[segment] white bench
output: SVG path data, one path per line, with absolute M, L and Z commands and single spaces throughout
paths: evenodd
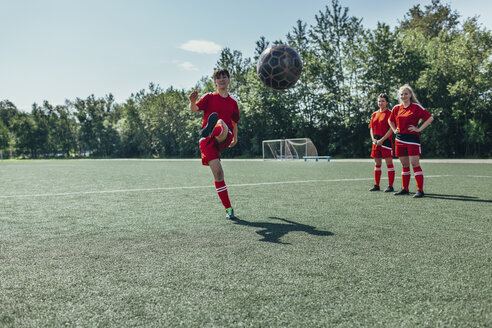
M 305 162 L 311 159 L 315 160 L 317 163 L 319 159 L 324 159 L 328 161 L 329 163 L 331 159 L 331 156 L 303 156 L 303 158 Z

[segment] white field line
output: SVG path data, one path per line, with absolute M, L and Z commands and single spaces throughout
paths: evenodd
M 10 195 L 0 196 L 0 199 L 19 198 L 44 197 L 57 197 L 61 196 L 84 195 L 119 193 L 145 192 L 158 191 L 184 190 L 191 189 L 206 189 L 215 188 L 213 184 L 205 186 L 190 186 L 168 187 L 145 188 L 135 189 L 102 190 L 98 191 L 82 191 L 76 192 L 54 193 L 33 194 L 15 195 Z M 373 180 L 372 176 L 371 178 L 357 178 L 341 179 L 319 180 L 306 180 L 288 181 L 266 182 L 239 184 L 231 184 L 227 187 L 243 187 L 260 186 L 271 185 L 294 184 L 317 183 L 335 182 L 358 181 L 364 181 Z M 436 175 L 432 176 L 425 176 L 425 178 L 435 178 L 446 177 L 450 175 Z M 388 178 L 381 177 L 383 180 Z

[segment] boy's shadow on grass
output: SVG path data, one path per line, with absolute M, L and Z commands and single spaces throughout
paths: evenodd
M 233 220 L 236 224 L 245 226 L 261 228 L 262 229 L 255 232 L 263 237 L 260 241 L 283 244 L 291 244 L 289 243 L 280 242 L 280 238 L 292 231 L 300 231 L 305 232 L 312 235 L 321 236 L 330 236 L 334 233 L 327 231 L 317 230 L 317 228 L 309 225 L 302 224 L 282 218 L 274 217 L 269 217 L 269 219 L 281 221 L 286 223 L 262 222 L 250 222 L 237 217 Z
M 424 197 L 432 198 L 448 200 L 466 201 L 475 202 L 479 202 L 492 203 L 492 200 L 480 199 L 477 197 L 460 195 L 456 195 L 438 194 L 430 194 L 426 193 Z

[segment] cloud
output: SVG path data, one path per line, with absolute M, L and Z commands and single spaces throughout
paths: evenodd
M 199 69 L 192 63 L 187 61 L 180 62 L 182 61 L 174 61 L 179 67 L 187 71 L 195 71 Z
M 211 54 L 216 54 L 220 52 L 221 48 L 221 46 L 211 41 L 201 40 L 190 40 L 181 45 L 179 48 L 183 50 L 200 53 Z

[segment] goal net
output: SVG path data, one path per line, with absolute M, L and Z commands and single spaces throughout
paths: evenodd
M 264 160 L 269 159 L 275 159 L 279 160 L 288 159 L 301 159 L 305 156 L 318 156 L 317 150 L 312 141 L 308 138 L 298 138 L 294 139 L 287 139 L 265 140 L 262 143 L 262 151 Z

